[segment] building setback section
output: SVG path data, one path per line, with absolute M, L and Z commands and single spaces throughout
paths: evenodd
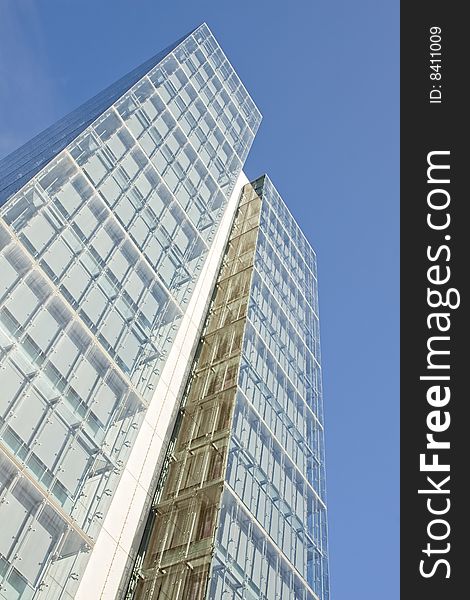
M 324 446 L 316 267 L 315 254 L 269 179 L 263 176 L 252 184 L 262 203 L 242 350 L 226 472 L 207 598 L 270 598 L 308 600 L 329 598 L 329 590 Z

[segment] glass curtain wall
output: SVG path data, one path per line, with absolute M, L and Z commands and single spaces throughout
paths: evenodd
M 224 490 L 222 498 L 208 599 L 329 600 L 323 420 L 316 266 L 315 254 L 269 179 L 263 176 L 252 184 L 263 200 L 244 339 Z
M 126 90 L 107 91 L 34 140 L 1 163 L 0 278 L 0 503 L 0 596 L 10 600 L 22 598 L 72 599 L 98 534 L 202 266 L 261 117 L 206 25 L 202 25 L 172 50 L 145 74 L 138 70 L 138 81 Z M 5 191 L 19 186 L 24 186 L 5 200 Z

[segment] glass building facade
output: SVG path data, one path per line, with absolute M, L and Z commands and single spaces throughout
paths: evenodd
M 314 253 L 267 176 L 244 186 L 196 357 L 167 456 L 127 597 L 148 600 L 259 599 L 328 600 L 329 594 L 325 473 L 316 262 Z
M 0 598 L 61 600 L 130 597 L 174 600 L 244 598 L 328 600 L 327 543 L 321 379 L 315 254 L 267 177 L 249 183 L 241 170 L 262 117 L 207 26 L 203 24 L 0 161 L 0 590 Z
M 264 177 L 253 182 L 254 191 L 262 200 L 240 361 L 224 485 L 216 536 L 208 598 L 326 600 L 329 596 L 325 470 L 316 262 L 314 253 L 291 214 L 268 178 Z
M 73 598 L 107 512 L 224 211 L 260 121 L 260 115 L 205 24 L 171 49 L 144 65 L 1 162 L 0 283 L 1 402 L 0 407 L 0 523 L 0 571 L 2 579 L 0 598 Z

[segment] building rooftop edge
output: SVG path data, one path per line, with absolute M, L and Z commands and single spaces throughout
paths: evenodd
M 265 172 L 253 179 L 251 177 L 249 181 L 250 185 L 252 185 L 256 182 L 263 180 L 262 186 L 263 190 L 266 182 L 271 185 L 274 190 L 279 198 L 288 214 L 296 225 L 299 231 L 305 242 L 311 250 L 316 261 L 317 254 L 311 243 L 307 237 L 298 221 L 289 208 L 286 202 L 278 191 L 276 187 L 273 183 L 268 174 Z
M 141 78 L 181 44 L 187 38 L 202 27 L 207 26 L 204 22 L 190 31 L 109 85 L 50 125 L 0 160 L 0 207 L 8 198 L 19 190 L 51 160 L 67 147 L 70 142 L 82 132 L 129 89 L 138 82 Z M 38 148 L 46 148 L 43 153 L 37 154 Z M 21 168 L 26 168 L 24 173 Z

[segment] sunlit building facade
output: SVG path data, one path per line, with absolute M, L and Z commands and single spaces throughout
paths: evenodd
M 241 170 L 261 120 L 259 112 L 205 23 L 1 161 L 0 171 L 0 599 L 138 598 L 184 600 L 207 598 L 328 599 L 327 545 L 321 380 L 315 255 L 267 176 L 250 183 Z

